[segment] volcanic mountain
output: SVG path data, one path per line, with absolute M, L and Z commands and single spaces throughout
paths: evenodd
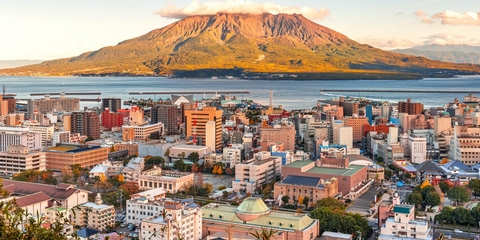
M 480 72 L 480 65 L 446 63 L 403 54 L 385 51 L 353 41 L 344 35 L 313 22 L 300 15 L 278 14 L 242 14 L 218 13 L 214 15 L 191 16 L 159 29 L 154 30 L 142 36 L 121 42 L 115 46 L 105 47 L 93 52 L 87 52 L 75 57 L 44 62 L 40 64 L 11 69 L 0 70 L 0 74 L 15 75 L 153 75 L 200 76 L 224 74 L 223 76 L 235 75 L 250 76 L 268 75 L 285 76 L 311 76 L 316 79 L 329 78 L 339 79 L 372 78 L 417 78 L 427 76 L 450 76 L 454 74 L 471 74 Z

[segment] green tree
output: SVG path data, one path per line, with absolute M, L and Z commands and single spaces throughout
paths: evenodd
M 448 224 L 453 223 L 453 208 L 447 206 L 443 208 L 440 213 L 435 216 L 435 221 L 437 221 L 440 223 L 444 223 Z
M 450 199 L 456 202 L 457 206 L 460 203 L 468 201 L 470 198 L 469 194 L 468 193 L 465 188 L 459 186 L 455 186 L 451 188 L 450 189 L 447 194 L 448 194 L 449 199 Z
M 454 223 L 458 224 L 465 225 L 475 224 L 474 219 L 470 214 L 470 211 L 467 209 L 463 207 L 458 207 L 454 209 L 453 212 Z
M 175 161 L 173 165 L 174 168 L 180 171 L 186 171 L 186 165 L 182 159 L 178 159 L 180 160 Z
M 193 152 L 189 154 L 187 158 L 191 161 L 191 162 L 196 163 L 199 161 L 199 156 L 198 152 Z
M 309 207 L 309 203 L 310 201 L 309 197 L 304 197 L 303 200 L 303 202 L 302 202 L 306 209 L 307 208 Z
M 413 204 L 417 207 L 422 204 L 423 199 L 422 194 L 421 194 L 418 192 L 412 192 L 407 196 L 406 201 L 408 203 Z
M 345 204 L 339 200 L 331 197 L 327 197 L 329 198 L 323 198 L 317 201 L 315 205 L 316 208 L 323 207 L 327 207 L 333 210 L 338 209 L 344 211 L 346 208 Z
M 144 169 L 144 170 L 148 170 L 153 168 L 155 166 L 161 165 L 163 167 L 165 163 L 165 159 L 163 157 L 157 156 L 152 156 L 154 157 L 149 157 L 149 158 L 145 160 Z
M 435 188 L 432 186 L 427 186 L 421 189 L 421 194 L 423 199 L 426 199 L 427 195 L 432 192 L 436 192 Z
M 439 186 L 441 190 L 443 193 L 447 193 L 450 188 L 450 186 L 447 182 L 443 181 L 439 183 Z
M 431 206 L 433 206 L 431 207 L 440 205 L 440 199 L 439 195 L 435 192 L 432 192 L 428 193 L 425 200 L 426 204 Z
M 474 193 L 475 199 L 478 196 L 480 196 L 480 179 L 471 179 L 468 184 L 468 188 L 472 190 Z
M 86 138 L 84 142 L 87 143 L 85 142 L 96 140 L 92 137 L 90 136 Z
M 281 199 L 284 204 L 284 205 L 288 204 L 289 200 L 289 196 L 282 196 L 282 198 Z

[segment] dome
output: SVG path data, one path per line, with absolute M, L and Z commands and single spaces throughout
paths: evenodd
M 241 220 L 245 222 L 247 222 L 252 221 L 257 219 L 261 216 L 269 213 L 271 211 L 270 210 L 266 205 L 261 198 L 253 197 L 247 197 L 235 210 L 236 216 Z

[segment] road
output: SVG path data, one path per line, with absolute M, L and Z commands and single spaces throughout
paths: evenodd
M 446 236 L 451 236 L 454 238 L 469 239 L 473 239 L 480 240 L 480 235 L 477 233 L 459 232 L 455 232 L 451 230 L 439 229 L 434 230 L 440 232 L 441 232 Z

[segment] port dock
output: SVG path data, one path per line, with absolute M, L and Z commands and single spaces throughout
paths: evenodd
M 359 92 L 381 92 L 402 93 L 463 93 L 467 94 L 472 93 L 480 93 L 480 90 L 428 90 L 404 90 L 384 89 L 381 90 L 375 89 L 368 90 L 364 89 L 360 90 L 342 89 L 324 89 L 320 90 L 320 94 L 331 92 L 354 92 L 352 93 Z
M 183 95 L 194 94 L 250 94 L 250 92 L 248 91 L 191 91 L 187 92 L 129 92 L 130 95 L 162 95 L 179 94 Z

